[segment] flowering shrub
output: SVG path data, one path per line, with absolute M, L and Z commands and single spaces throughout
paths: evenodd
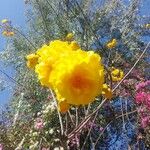
M 137 111 L 140 113 L 141 121 L 141 125 L 144 129 L 145 128 L 150 124 L 150 117 L 149 112 L 150 114 L 149 110 L 150 112 L 150 95 L 149 91 L 150 85 L 150 81 L 148 80 L 144 82 L 142 82 L 136 85 L 136 94 L 135 99 L 137 104 L 140 105 L 140 109 Z

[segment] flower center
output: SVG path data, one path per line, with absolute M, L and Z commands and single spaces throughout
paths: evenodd
M 88 80 L 84 77 L 80 75 L 76 75 L 72 77 L 74 78 L 71 79 L 72 86 L 77 89 L 84 89 L 89 87 L 90 85 L 89 80 Z

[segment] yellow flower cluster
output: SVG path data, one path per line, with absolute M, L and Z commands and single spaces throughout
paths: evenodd
M 58 102 L 58 108 L 61 112 L 65 112 L 69 109 L 70 105 L 84 105 L 88 104 L 93 101 L 95 97 L 102 93 L 103 84 L 104 80 L 104 70 L 103 66 L 101 62 L 101 57 L 97 54 L 92 51 L 85 51 L 81 49 L 77 42 L 73 41 L 69 41 L 53 40 L 49 45 L 45 45 L 41 48 L 37 50 L 36 54 L 31 54 L 27 56 L 27 66 L 30 68 L 35 68 L 35 72 L 37 73 L 38 78 L 42 85 L 54 90 L 56 94 Z
M 106 46 L 108 49 L 112 49 L 112 48 L 116 47 L 117 43 L 117 40 L 116 39 L 112 39 L 111 41 L 106 44 Z
M 27 63 L 27 67 L 31 69 L 33 69 L 37 63 L 38 61 L 39 56 L 35 54 L 31 54 L 27 56 L 26 59 L 28 60 Z
M 3 30 L 2 35 L 8 37 L 14 36 L 14 32 L 12 31 L 4 31 Z
M 113 67 L 112 66 L 112 70 L 111 75 L 112 81 L 120 81 L 124 76 L 124 74 L 122 70 L 117 69 Z
M 68 33 L 66 37 L 66 40 L 72 40 L 74 36 L 74 34 L 72 33 Z
M 112 90 L 110 88 L 107 84 L 103 84 L 102 94 L 105 98 L 110 99 L 112 99 L 113 93 L 112 95 Z
M 1 21 L 3 30 L 2 35 L 6 37 L 10 37 L 14 36 L 15 33 L 12 31 L 11 26 L 11 22 L 9 20 L 5 19 L 4 19 Z
M 5 24 L 9 22 L 7 19 L 4 19 L 0 21 L 2 22 L 0 23 Z

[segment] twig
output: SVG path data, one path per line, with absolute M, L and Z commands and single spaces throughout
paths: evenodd
M 61 135 L 65 134 L 64 133 L 64 130 L 63 125 L 62 118 L 58 109 L 57 103 L 56 99 L 52 90 L 50 89 L 51 94 L 53 99 L 54 100 L 57 111 L 59 119 L 59 121 L 61 129 Z
M 142 53 L 132 67 L 128 72 L 123 78 L 115 87 L 113 90 L 114 91 L 118 88 L 123 81 L 132 71 L 140 60 L 143 56 L 148 48 L 150 44 L 150 41 L 145 48 Z
M 125 122 L 124 113 L 122 100 L 120 99 L 121 104 L 121 108 L 122 118 L 123 125 L 123 129 L 125 129 Z
M 27 42 L 35 49 L 37 49 L 37 47 L 32 43 L 30 39 L 29 39 L 21 32 L 17 29 L 12 27 L 13 30 L 17 32 L 23 37 L 24 37 L 24 40 L 25 38 Z
M 65 135 L 67 135 L 68 129 L 68 117 L 66 112 L 65 118 L 66 116 L 65 122 L 66 120 L 66 124 L 65 129 L 66 127 L 65 131 Z
M 117 117 L 116 117 L 111 121 L 107 124 L 97 139 L 94 145 L 94 149 L 100 139 L 102 135 L 107 128 L 113 121 L 118 119 L 122 117 L 127 115 L 128 114 L 129 115 L 137 112 L 137 110 L 134 110 L 134 111 L 124 114 L 122 114 Z
M 90 134 L 93 127 L 95 121 L 98 114 L 98 112 L 97 112 L 93 120 L 87 135 L 82 146 L 81 150 L 84 150 L 84 147 Z
M 42 8 L 39 2 L 39 0 L 36 0 L 37 6 L 38 4 L 39 10 L 43 21 L 44 27 L 45 25 L 44 31 L 45 29 L 46 42 L 49 42 L 50 38 L 50 36 L 48 28 L 46 21 L 46 19 L 43 13 Z M 48 40 L 47 38 L 48 35 Z
M 85 116 L 86 117 L 88 115 L 90 108 L 91 105 L 89 103 L 86 111 Z
M 24 39 L 26 39 L 27 42 L 35 49 L 37 49 L 35 45 L 31 42 L 31 40 L 27 38 L 24 34 L 17 29 L 11 26 L 10 28 L 14 31 L 18 32 Z M 1 24 L 0 27 L 4 28 L 3 27 Z
M 70 111 L 68 109 L 68 113 L 71 121 L 74 126 L 75 124 L 71 115 Z
M 75 125 L 77 128 L 78 124 L 78 108 L 77 107 L 75 108 L 76 114 L 76 125 Z

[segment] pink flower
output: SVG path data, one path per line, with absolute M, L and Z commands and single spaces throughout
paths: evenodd
M 96 124 L 92 122 L 89 122 L 89 126 L 92 127 L 90 126 L 95 127 L 96 127 Z
M 150 85 L 150 80 L 147 80 L 146 83 L 147 86 Z
M 44 126 L 43 119 L 39 118 L 37 118 L 34 126 L 36 130 L 37 129 L 38 130 L 43 129 Z
M 120 92 L 120 96 L 125 97 L 131 96 L 130 95 L 130 93 L 128 89 L 122 89 L 121 94 Z
M 104 128 L 102 127 L 101 126 L 99 130 L 102 132 Z
M 52 95 L 48 95 L 47 99 L 51 100 L 53 98 Z
M 143 89 L 146 85 L 146 83 L 144 82 L 142 82 L 136 85 L 136 91 Z
M 141 90 L 145 87 L 150 85 L 150 80 L 145 81 L 147 82 L 142 82 L 136 85 L 136 91 Z
M 135 97 L 137 97 L 135 99 L 137 104 L 139 104 L 143 103 L 146 99 L 146 97 L 147 97 L 145 92 L 141 92 L 137 93 Z
M 4 145 L 0 144 L 0 150 L 3 150 L 3 146 Z
M 122 82 L 125 84 L 128 84 L 129 82 L 130 81 L 126 79 Z
M 143 108 L 139 108 L 138 111 L 140 113 L 143 115 L 145 111 L 145 109 Z
M 150 93 L 147 93 L 147 101 L 150 101 Z
M 149 125 L 150 119 L 147 115 L 146 117 L 143 117 L 141 121 L 141 125 L 144 129 L 145 128 Z
M 146 96 L 146 100 L 145 104 L 150 111 L 150 93 L 147 93 Z

